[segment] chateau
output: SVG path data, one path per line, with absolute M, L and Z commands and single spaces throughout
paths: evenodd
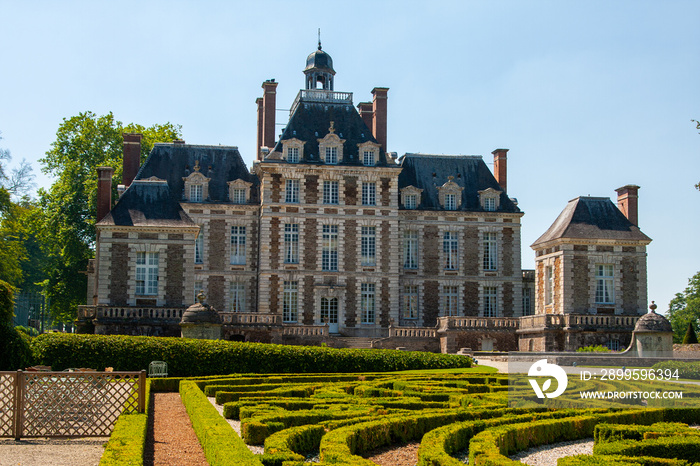
M 618 208 L 608 198 L 581 198 L 571 201 L 549 230 L 532 245 L 537 257 L 535 271 L 521 270 L 521 209 L 507 191 L 507 149 L 493 150 L 493 174 L 480 156 L 451 156 L 407 153 L 401 156 L 387 151 L 387 88 L 373 88 L 373 101 L 353 104 L 353 93 L 335 91 L 333 61 L 320 47 L 306 58 L 305 85 L 291 105 L 289 120 L 280 135 L 276 136 L 276 81 L 263 82 L 263 96 L 257 100 L 258 154 L 250 172 L 236 147 L 193 145 L 180 141 L 156 145 L 143 165 L 139 166 L 140 134 L 124 134 L 124 179 L 116 205 L 111 202 L 112 167 L 98 168 L 97 252 L 88 272 L 88 305 L 79 307 L 78 320 L 84 332 L 179 336 L 180 317 L 201 289 L 222 318 L 225 338 L 231 340 L 338 346 L 397 348 L 450 352 L 461 349 L 509 351 L 574 350 L 581 345 L 602 344 L 617 348 L 627 344 L 636 321 L 646 307 L 646 246 L 651 240 L 637 228 L 637 186 L 618 189 Z

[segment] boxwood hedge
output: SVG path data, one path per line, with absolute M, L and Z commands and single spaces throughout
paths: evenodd
M 106 367 L 112 367 L 117 371 L 128 371 L 146 369 L 151 361 L 160 360 L 167 362 L 169 375 L 173 377 L 192 377 L 217 374 L 250 373 L 371 372 L 470 367 L 472 361 L 465 356 L 389 350 L 344 349 L 233 342 L 218 340 L 198 340 L 178 338 L 103 335 L 56 334 L 42 335 L 33 339 L 32 345 L 38 364 L 51 365 L 56 371 L 71 367 L 88 367 L 101 370 Z

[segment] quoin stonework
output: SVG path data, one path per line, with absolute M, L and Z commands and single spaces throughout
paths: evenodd
M 493 150 L 493 173 L 481 156 L 452 156 L 410 153 L 400 156 L 387 150 L 388 87 L 374 87 L 371 101 L 353 104 L 353 93 L 335 91 L 333 60 L 320 46 L 306 60 L 304 87 L 291 104 L 289 120 L 279 136 L 275 133 L 277 81 L 264 81 L 261 98 L 257 99 L 258 149 L 252 169 L 247 168 L 237 147 L 193 145 L 180 141 L 158 144 L 139 168 L 140 134 L 124 134 L 124 177 L 116 204 L 111 203 L 111 167 L 100 167 L 96 255 L 88 270 L 87 305 L 79 307 L 79 323 L 82 331 L 109 334 L 179 336 L 179 320 L 201 290 L 222 318 L 222 337 L 230 340 L 356 347 L 398 348 L 450 352 L 461 349 L 510 351 L 574 350 L 580 346 L 602 344 L 617 349 L 628 344 L 636 322 L 646 307 L 646 246 L 651 240 L 637 228 L 637 185 L 618 189 L 619 207 L 606 198 L 581 197 L 570 202 L 549 230 L 532 245 L 536 255 L 536 270 L 521 269 L 521 222 L 524 214 L 507 189 L 508 148 Z

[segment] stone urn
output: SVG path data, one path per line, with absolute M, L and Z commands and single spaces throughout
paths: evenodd
M 185 338 L 204 339 L 221 339 L 222 327 L 222 321 L 220 316 L 216 310 L 206 302 L 204 294 L 200 292 L 197 297 L 199 301 L 188 308 L 183 314 L 180 323 L 181 333 L 181 337 Z

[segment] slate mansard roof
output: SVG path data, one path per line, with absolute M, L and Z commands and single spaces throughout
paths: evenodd
M 592 240 L 596 239 L 641 242 L 647 244 L 652 241 L 618 209 L 609 198 L 593 197 L 579 197 L 570 201 L 547 231 L 530 246 L 534 248 L 550 241 L 565 238 L 569 239 Z
M 274 161 L 284 162 L 278 156 L 271 155 L 276 152 L 281 154 L 283 149 L 282 141 L 295 138 L 305 142 L 301 163 L 321 164 L 318 139 L 322 139 L 328 134 L 332 120 L 335 130 L 335 134 L 345 141 L 343 145 L 343 159 L 339 161 L 338 165 L 362 165 L 362 161 L 359 157 L 359 151 L 358 144 L 369 142 L 378 143 L 364 122 L 350 100 L 341 102 L 332 102 L 322 103 L 310 101 L 306 101 L 302 98 L 293 113 L 279 140 L 265 162 Z M 394 166 L 393 162 L 388 165 L 384 146 L 380 148 L 375 166 Z
M 209 183 L 209 199 L 203 202 L 222 203 L 231 202 L 228 198 L 228 182 L 239 179 L 252 183 L 250 195 L 250 203 L 257 204 L 259 200 L 258 191 L 258 178 L 249 172 L 236 147 L 220 146 L 205 146 L 174 143 L 156 144 L 132 183 L 120 198 L 114 208 L 97 224 L 102 225 L 133 226 L 197 226 L 182 209 L 180 202 L 183 198 L 184 180 L 193 170 L 197 161 L 200 168 L 200 173 L 211 179 Z
M 452 181 L 463 188 L 461 207 L 457 210 L 466 211 L 483 211 L 480 201 L 479 191 L 491 188 L 500 192 L 500 205 L 496 212 L 519 213 L 520 209 L 506 194 L 480 156 L 454 156 L 419 154 L 407 153 L 401 159 L 402 170 L 398 178 L 400 190 L 410 185 L 423 190 L 421 194 L 421 202 L 416 208 L 430 210 L 444 210 L 440 204 L 438 188 L 448 182 L 448 177 L 453 177 Z

